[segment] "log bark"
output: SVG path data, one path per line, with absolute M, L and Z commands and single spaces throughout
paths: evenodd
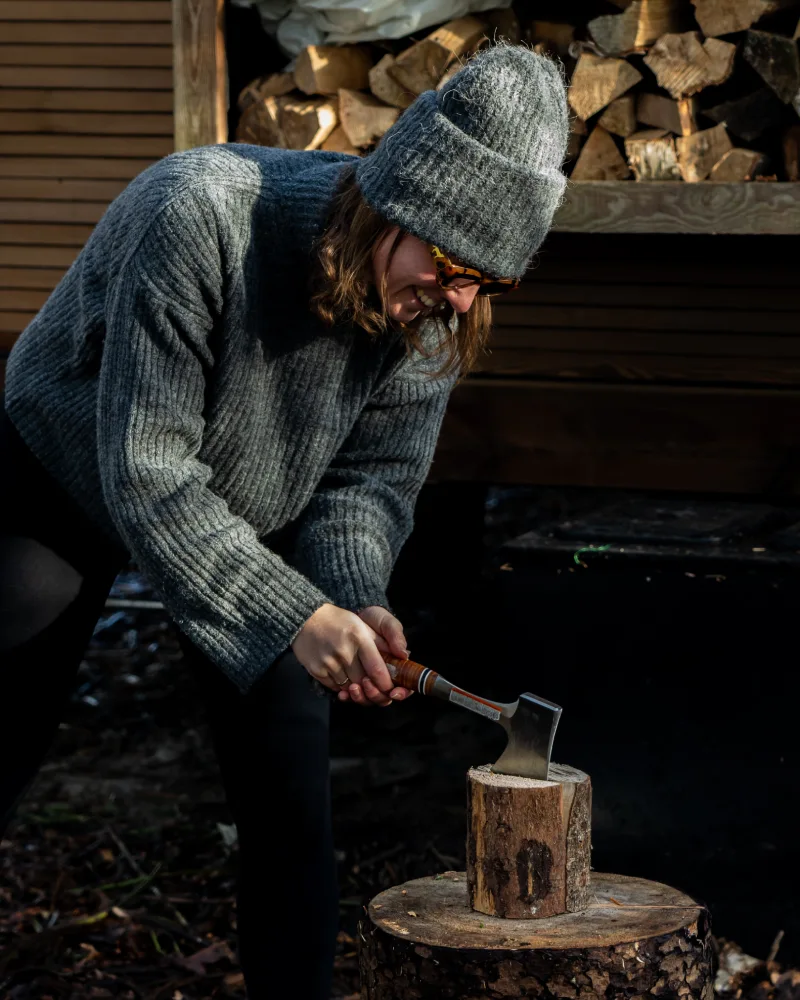
M 572 181 L 590 181 L 594 180 L 617 181 L 626 179 L 631 173 L 628 165 L 608 131 L 599 122 L 584 145 L 571 174 Z
M 399 84 L 389 71 L 394 66 L 395 60 L 391 54 L 386 54 L 369 72 L 369 87 L 374 96 L 386 104 L 402 109 L 408 108 L 417 96 Z
M 294 71 L 294 77 L 297 87 L 307 95 L 336 95 L 340 89 L 366 89 L 369 83 L 369 72 L 372 66 L 372 59 L 366 49 L 356 45 L 337 46 L 333 45 L 309 45 L 297 55 Z
M 698 182 L 707 179 L 714 165 L 733 147 L 723 124 L 675 139 L 679 166 L 684 180 L 688 182 Z
M 654 72 L 660 86 L 667 90 L 675 99 L 691 96 L 708 86 L 717 85 L 728 79 L 733 70 L 736 45 L 713 38 L 708 38 L 702 43 L 698 32 L 686 32 L 679 34 L 664 34 L 650 50 L 644 60 L 645 64 Z
M 359 148 L 367 147 L 382 137 L 399 116 L 399 110 L 385 105 L 372 96 L 358 91 L 342 89 L 339 93 L 339 113 L 341 125 L 352 146 Z
M 698 131 L 696 116 L 697 112 L 696 101 L 694 97 L 688 97 L 680 99 L 677 103 L 681 136 L 691 135 Z
M 680 25 L 680 4 L 674 0 L 634 0 L 622 14 L 604 15 L 589 21 L 587 27 L 593 39 L 602 52 L 608 56 L 621 56 L 646 49 L 665 33 L 675 31 Z
M 734 148 L 725 153 L 712 169 L 709 176 L 710 180 L 716 182 L 742 182 L 751 181 L 763 166 L 765 161 L 764 155 L 756 151 L 739 148 Z
M 541 47 L 549 54 L 564 59 L 569 55 L 570 47 L 574 40 L 575 32 L 575 25 L 564 23 L 535 20 L 531 24 L 529 29 L 531 43 Z
M 588 903 L 591 807 L 591 784 L 588 776 L 579 770 L 563 765 L 551 764 L 548 781 L 492 773 L 488 765 L 469 769 L 467 780 L 468 803 L 467 876 L 470 904 L 475 911 L 499 917 L 521 919 L 541 918 L 584 909 Z
M 675 134 L 681 134 L 681 125 L 678 105 L 676 101 L 664 96 L 650 93 L 643 93 L 638 96 L 636 114 L 638 121 L 643 124 Z
M 635 177 L 636 181 L 675 181 L 681 179 L 681 171 L 678 163 L 675 139 L 663 130 L 645 130 L 636 133 L 625 140 L 626 155 Z
M 692 0 L 695 10 L 695 17 L 703 32 L 707 37 L 727 34 L 748 29 L 763 16 L 795 3 L 797 0 Z
M 787 180 L 794 182 L 800 181 L 800 125 L 793 125 L 785 132 L 782 143 L 784 164 Z
M 528 997 L 604 1000 L 608 997 L 678 997 L 682 1000 L 713 1000 L 712 946 L 706 909 L 681 892 L 661 884 L 630 877 L 593 873 L 591 885 L 592 902 L 586 911 L 533 921 L 503 919 L 479 914 L 469 909 L 464 873 L 448 872 L 434 877 L 418 879 L 380 893 L 371 903 L 360 928 L 360 964 L 363 1000 L 440 1000 L 446 996 L 469 1000 Z
M 800 55 L 796 41 L 783 36 L 761 31 L 748 31 L 743 46 L 743 56 L 784 103 L 791 104 L 800 115 Z
M 629 63 L 623 59 L 603 58 L 584 52 L 578 61 L 569 90 L 569 103 L 578 115 L 585 120 L 602 110 L 613 100 L 621 96 L 642 79 L 641 74 Z
M 398 55 L 388 71 L 405 90 L 416 95 L 435 87 L 451 62 L 475 46 L 485 34 L 483 23 L 477 17 L 467 16 L 449 22 Z
M 602 127 L 607 131 L 623 138 L 627 137 L 635 132 L 637 128 L 636 101 L 634 95 L 626 94 L 610 103 L 598 120 L 598 125 Z
M 728 101 L 704 110 L 703 114 L 713 121 L 725 124 L 728 131 L 747 142 L 751 142 L 758 138 L 766 129 L 777 126 L 784 120 L 785 112 L 784 106 L 770 88 L 764 87 L 740 98 Z
M 248 107 L 241 116 L 236 133 L 236 140 L 262 145 L 299 150 L 312 150 L 320 148 L 336 127 L 338 120 L 336 103 L 322 98 L 306 99 L 285 96 L 281 97 L 269 97 Z
M 261 101 L 268 97 L 276 97 L 286 95 L 295 88 L 294 74 L 281 72 L 270 74 L 254 79 L 241 91 L 237 100 L 237 106 L 242 112 L 252 105 Z

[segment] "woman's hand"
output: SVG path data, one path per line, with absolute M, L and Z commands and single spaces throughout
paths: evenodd
M 308 619 L 292 644 L 294 654 L 309 674 L 330 690 L 338 692 L 341 700 L 351 699 L 360 705 L 375 704 L 385 706 L 406 696 L 406 688 L 395 688 L 376 642 L 386 645 L 386 652 L 397 647 L 396 638 L 391 648 L 363 618 L 331 604 L 324 604 Z M 384 609 L 366 609 L 380 611 L 392 618 Z

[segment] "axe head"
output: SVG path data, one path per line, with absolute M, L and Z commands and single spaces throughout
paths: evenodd
M 552 702 L 530 693 L 523 693 L 515 705 L 508 705 L 510 711 L 502 716 L 499 721 L 508 732 L 508 743 L 504 752 L 491 768 L 492 772 L 547 780 L 555 731 L 562 711 L 561 707 Z

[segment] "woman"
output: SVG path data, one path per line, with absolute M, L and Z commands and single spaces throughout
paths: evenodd
M 441 91 L 422 94 L 367 159 L 228 144 L 169 156 L 137 177 L 110 206 L 72 267 L 14 347 L 8 365 L 2 432 L 3 485 L 0 489 L 0 641 L 3 693 L 0 705 L 0 815 L 8 817 L 45 753 L 112 580 L 131 555 L 156 587 L 179 628 L 185 654 L 200 682 L 231 810 L 239 830 L 241 877 L 238 907 L 240 954 L 250 997 L 328 998 L 337 914 L 328 796 L 327 699 L 316 697 L 310 678 L 358 705 L 388 705 L 410 693 L 393 685 L 380 653 L 407 654 L 402 626 L 388 609 L 385 590 L 394 559 L 411 529 L 414 501 L 428 471 L 450 388 L 481 350 L 490 322 L 486 294 L 514 287 L 548 230 L 565 185 L 561 171 L 568 131 L 564 85 L 556 65 L 524 48 L 501 45 L 475 56 Z M 298 927 L 310 962 L 298 970 L 288 959 Z M 269 805 L 260 793 L 268 769 Z

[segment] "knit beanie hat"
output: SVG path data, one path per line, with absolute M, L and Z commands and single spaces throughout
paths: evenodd
M 521 277 L 548 232 L 567 183 L 562 171 L 569 131 L 565 85 L 560 70 L 552 60 L 520 45 L 500 44 L 476 54 L 440 91 L 423 92 L 384 136 L 374 152 L 357 163 L 356 178 L 365 200 L 386 220 L 495 277 Z

